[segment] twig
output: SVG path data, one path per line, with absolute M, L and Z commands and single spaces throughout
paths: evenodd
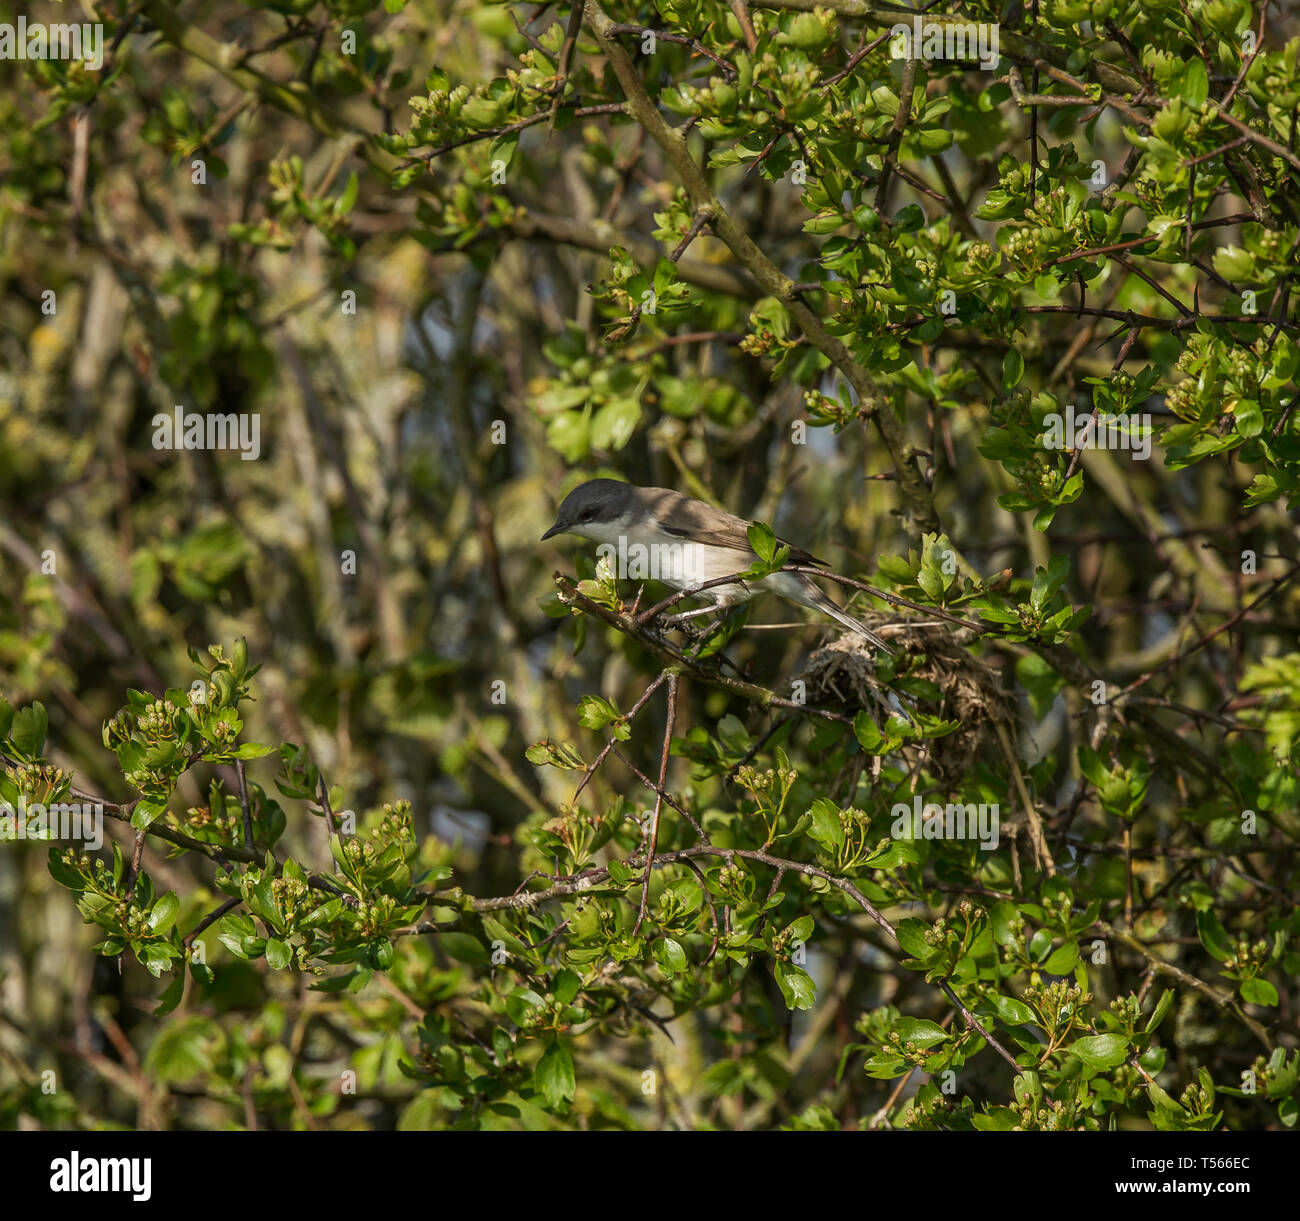
M 1234 116 L 1221 109 L 1216 117 L 1240 132 L 1251 141 L 1285 161 L 1295 169 L 1300 170 L 1300 157 L 1267 136 L 1255 130 Z
M 221 906 L 202 919 L 191 932 L 183 938 L 183 945 L 190 946 L 209 927 L 243 901 L 241 896 L 236 896 L 227 899 Z
M 903 70 L 899 94 L 899 105 L 890 128 L 887 151 L 883 160 L 881 175 L 874 203 L 877 212 L 884 206 L 891 173 L 897 160 L 897 153 L 910 118 L 911 107 L 917 69 L 917 60 L 914 53 L 906 60 Z
M 757 39 L 745 0 L 728 0 L 728 5 L 740 26 L 748 51 L 752 54 L 757 50 Z
M 554 94 L 547 121 L 547 136 L 553 133 L 576 47 L 577 38 L 580 31 L 583 17 L 583 0 L 573 0 L 560 53 Z
M 1030 836 L 1038 868 L 1046 871 L 1049 877 L 1055 875 L 1056 869 L 1055 863 L 1048 848 L 1040 815 L 1027 789 L 1016 754 L 1005 725 L 1000 721 L 993 721 L 994 729 L 1028 821 Z
M 1148 962 L 1154 970 L 1175 979 L 1205 996 L 1221 1009 L 1231 1009 L 1264 1046 L 1271 1051 L 1274 1045 L 1267 1032 L 1262 1026 L 1243 1011 L 1230 994 L 1221 992 L 1175 965 L 1164 960 L 1131 934 L 1099 919 L 1094 923 L 1103 933 L 1136 952 Z
M 254 848 L 254 841 L 251 814 L 245 770 L 244 760 L 238 759 L 236 765 L 242 818 L 244 845 L 251 852 Z
M 667 713 L 654 808 L 646 838 L 645 857 L 645 875 L 637 918 L 633 930 L 633 937 L 638 933 L 646 914 L 651 877 L 657 846 L 660 818 L 664 799 L 663 794 L 666 777 L 676 711 L 678 676 L 676 672 L 669 672 L 668 677 Z

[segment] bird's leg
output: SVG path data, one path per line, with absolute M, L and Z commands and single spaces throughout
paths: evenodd
M 673 615 L 662 617 L 661 622 L 666 626 L 674 626 L 701 616 L 715 613 L 718 607 L 711 605 L 705 607 Z
M 692 621 L 703 612 L 699 610 L 676 615 L 657 615 L 650 625 L 654 631 L 661 634 L 671 630 L 680 631 L 690 642 L 699 639 L 700 631 Z
M 724 601 L 711 608 L 718 612 L 718 618 L 706 627 L 700 638 L 690 652 L 693 657 L 700 658 L 705 655 L 716 655 L 723 661 L 735 667 L 722 651 L 743 624 L 744 620 L 743 606 L 739 607 L 737 601 Z

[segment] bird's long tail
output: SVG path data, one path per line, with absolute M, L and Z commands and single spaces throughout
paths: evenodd
M 863 624 L 833 604 L 828 598 L 824 603 L 817 608 L 850 630 L 860 635 L 875 647 L 888 656 L 893 656 L 893 650 L 885 643 L 881 637 L 872 631 Z
M 875 633 L 863 624 L 841 609 L 828 597 L 809 582 L 809 587 L 804 587 L 805 598 L 801 599 L 806 605 L 825 614 L 855 633 L 861 636 L 886 655 L 893 656 L 893 650 Z

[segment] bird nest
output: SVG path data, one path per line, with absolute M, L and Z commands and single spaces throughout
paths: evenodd
M 998 721 L 1009 726 L 1013 720 L 1011 707 L 999 684 L 997 671 L 968 653 L 945 627 L 920 627 L 891 636 L 890 644 L 900 655 L 897 673 L 930 682 L 942 693 L 938 706 L 927 702 L 925 711 L 959 723 L 957 730 L 932 742 L 930 767 L 941 781 L 968 775 L 987 731 Z M 812 652 L 800 676 L 807 685 L 806 697 L 809 704 L 840 706 L 851 715 L 865 708 L 879 725 L 898 712 L 897 694 L 881 684 L 876 674 L 871 647 L 859 637 L 844 634 Z M 877 631 L 886 623 L 870 624 Z

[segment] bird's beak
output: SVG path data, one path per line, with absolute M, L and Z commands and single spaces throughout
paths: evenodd
M 561 525 L 557 522 L 541 536 L 541 541 L 545 541 L 555 535 L 563 532 Z

